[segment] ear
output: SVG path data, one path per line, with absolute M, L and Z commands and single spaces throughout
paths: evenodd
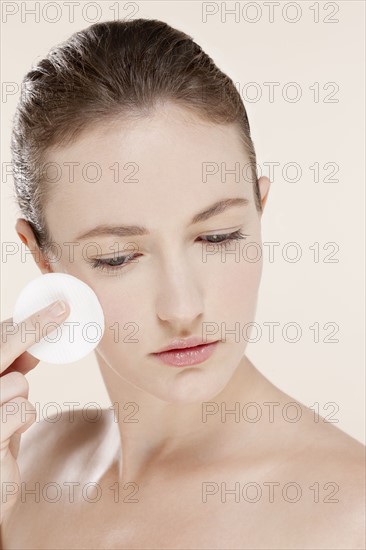
M 268 177 L 265 176 L 261 176 L 258 180 L 258 184 L 260 192 L 261 198 L 262 210 L 264 209 L 267 199 L 270 186 L 271 183 Z
M 18 235 L 22 242 L 29 248 L 36 263 L 43 275 L 52 271 L 48 261 L 39 249 L 32 229 L 28 221 L 22 218 L 18 218 L 16 222 L 15 228 Z

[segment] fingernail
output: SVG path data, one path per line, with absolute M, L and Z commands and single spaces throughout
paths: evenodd
M 66 307 L 64 302 L 59 300 L 58 301 L 54 303 L 48 308 L 47 312 L 49 315 L 53 317 L 57 317 L 61 315 L 66 311 Z

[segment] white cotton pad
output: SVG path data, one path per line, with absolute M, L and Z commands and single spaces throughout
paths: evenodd
M 38 277 L 25 286 L 18 297 L 13 312 L 13 322 L 18 323 L 39 310 L 46 307 L 58 299 L 65 300 L 69 305 L 71 312 L 62 324 L 58 325 L 50 321 L 56 330 L 47 329 L 39 342 L 29 347 L 26 351 L 35 357 L 43 361 L 56 364 L 64 364 L 76 361 L 84 357 L 97 346 L 103 335 L 105 326 L 103 310 L 97 296 L 90 286 L 72 275 L 61 273 L 48 273 Z

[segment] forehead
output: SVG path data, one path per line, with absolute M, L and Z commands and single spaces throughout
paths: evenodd
M 86 131 L 70 146 L 49 151 L 46 162 L 56 163 L 58 174 L 57 182 L 53 183 L 46 210 L 46 217 L 51 229 L 55 227 L 55 220 L 67 219 L 69 228 L 87 228 L 94 224 L 144 221 L 145 225 L 161 225 L 163 219 L 184 221 L 216 199 L 233 196 L 251 196 L 248 158 L 237 129 L 234 125 L 220 125 L 206 122 L 175 106 L 165 105 L 147 117 L 127 121 L 116 119 L 107 124 L 94 126 Z

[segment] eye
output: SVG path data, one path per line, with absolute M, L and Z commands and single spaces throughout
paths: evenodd
M 248 235 L 240 232 L 240 230 L 235 231 L 235 232 L 227 234 L 219 234 L 209 235 L 205 236 L 204 242 L 207 242 L 211 244 L 217 244 L 222 245 L 231 241 L 236 240 L 244 239 L 250 235 Z M 211 241 L 205 239 L 211 239 L 209 238 L 215 239 Z
M 134 253 L 124 256 L 119 256 L 114 258 L 98 259 L 94 259 L 91 263 L 91 267 L 94 268 L 111 272 L 115 272 L 123 268 L 127 263 L 131 263 L 132 258 L 139 256 L 139 254 Z
M 140 256 L 140 254 L 132 253 L 125 256 L 118 256 L 114 258 L 98 259 L 94 259 L 90 262 L 93 269 L 98 269 L 102 271 L 106 271 L 110 274 L 116 274 L 124 268 L 127 265 L 134 262 L 133 258 Z M 217 244 L 221 246 L 231 241 L 236 240 L 244 239 L 250 235 L 241 233 L 239 229 L 235 232 L 226 234 L 220 234 L 206 235 L 204 239 L 201 236 L 201 241 L 212 244 Z

